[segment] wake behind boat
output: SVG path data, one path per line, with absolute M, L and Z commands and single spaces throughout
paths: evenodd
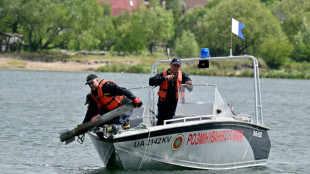
M 271 146 L 268 134 L 269 129 L 263 125 L 263 120 L 261 98 L 258 63 L 256 57 L 246 55 L 244 56 L 213 57 L 205 58 L 195 58 L 181 59 L 186 63 L 202 61 L 217 61 L 231 59 L 250 59 L 253 61 L 254 87 L 254 101 L 255 105 L 252 109 L 256 115 L 235 114 L 231 106 L 226 102 L 216 84 L 210 84 L 206 82 L 199 84 L 193 84 L 193 90 L 183 95 L 183 91 L 187 90 L 187 85 L 181 85 L 179 89 L 179 100 L 175 115 L 172 120 L 165 120 L 164 125 L 156 126 L 156 119 L 157 88 L 149 87 L 143 87 L 142 90 L 146 90 L 147 97 L 142 108 L 135 108 L 131 120 L 131 129 L 123 130 L 119 125 L 105 125 L 102 127 L 96 127 L 90 131 L 88 133 L 105 167 L 129 170 L 138 170 L 142 169 L 153 170 L 192 168 L 197 169 L 227 169 L 261 165 L 266 165 Z M 169 63 L 169 60 L 161 60 L 153 64 L 152 68 L 151 77 L 157 73 L 157 67 L 159 63 Z

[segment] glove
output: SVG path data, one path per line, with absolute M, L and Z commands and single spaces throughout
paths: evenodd
M 136 107 L 141 107 L 143 103 L 142 102 L 139 98 L 135 98 L 133 101 L 133 103 L 135 106 Z

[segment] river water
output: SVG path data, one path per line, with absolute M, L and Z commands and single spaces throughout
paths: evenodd
M 68 145 L 63 144 L 59 147 L 59 131 L 66 129 L 71 129 L 82 122 L 86 109 L 84 104 L 86 95 L 89 91 L 89 87 L 84 85 L 86 76 L 90 73 L 82 72 L 61 72 L 6 70 L 0 70 L 0 146 L 0 173 L 10 174 L 51 173 L 162 173 L 166 174 L 185 173 L 203 174 L 208 173 L 267 173 L 309 173 L 310 167 L 310 80 L 265 79 L 261 79 L 264 125 L 270 128 L 269 134 L 271 141 L 271 150 L 267 166 L 218 171 L 206 170 L 166 171 L 110 171 L 103 168 L 102 163 L 88 136 L 86 136 L 84 144 L 80 144 L 76 141 Z M 218 84 L 219 88 L 228 102 L 234 105 L 236 110 L 242 113 L 250 102 L 245 99 L 253 99 L 253 94 L 245 94 L 253 89 L 253 79 L 247 78 L 196 76 L 191 76 L 194 83 L 205 82 Z M 148 85 L 149 74 L 98 73 L 98 77 L 115 81 L 121 86 L 129 88 Z M 141 93 L 136 95 L 140 97 Z

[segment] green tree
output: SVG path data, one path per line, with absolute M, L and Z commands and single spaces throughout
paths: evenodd
M 149 28 L 146 28 L 142 26 L 138 26 L 144 22 L 139 20 L 144 18 L 142 17 L 143 13 L 138 13 L 136 12 L 131 15 L 127 12 L 128 13 L 123 13 L 115 22 L 116 31 L 115 34 L 115 45 L 112 47 L 112 51 L 115 51 L 122 55 L 132 54 L 136 54 L 137 55 L 142 53 L 146 48 L 146 39 L 145 34 L 148 33 Z
M 193 33 L 197 36 L 199 34 L 194 32 L 196 32 L 195 28 L 197 27 L 197 22 L 202 20 L 204 19 L 202 19 L 209 9 L 201 6 L 199 6 L 190 11 L 187 11 L 182 18 L 179 26 L 177 27 L 180 28 L 183 30 L 187 30 Z
M 174 21 L 173 25 L 174 27 L 174 34 L 175 32 L 173 39 L 170 40 L 169 43 L 170 46 L 168 47 L 174 47 L 175 42 L 176 38 L 181 36 L 183 28 L 179 26 L 181 26 L 182 25 L 181 20 L 182 16 L 186 9 L 180 4 L 180 0 L 168 0 L 170 1 L 165 1 L 165 9 L 172 12 Z
M 76 6 L 76 12 L 80 16 L 74 20 L 76 21 L 72 27 L 73 36 L 69 44 L 69 46 L 79 50 L 80 49 L 102 49 L 104 46 L 104 42 L 108 36 L 110 31 L 113 31 L 113 27 L 111 13 L 111 6 L 103 2 L 99 2 L 91 0 L 85 1 L 80 1 L 84 3 L 81 8 L 77 3 Z
M 130 22 L 126 22 L 119 27 L 118 34 L 118 38 L 115 46 L 113 46 L 113 50 L 118 52 L 122 52 L 123 54 L 132 53 L 139 54 L 148 46 L 150 53 L 152 54 L 153 47 L 157 44 L 161 42 L 166 42 L 172 38 L 174 34 L 173 27 L 173 20 L 172 13 L 167 11 L 161 7 L 156 6 L 148 9 L 144 7 L 141 7 L 131 15 Z
M 285 62 L 289 57 L 289 56 L 293 50 L 293 49 L 292 45 L 286 44 L 288 43 L 287 39 L 283 40 L 283 38 L 276 38 L 276 39 L 271 36 L 270 38 L 266 38 L 264 41 L 260 46 L 260 55 L 263 59 L 267 65 L 269 67 L 275 69 L 279 69 Z
M 119 16 L 111 18 L 108 25 L 105 28 L 106 38 L 103 42 L 103 46 L 104 44 L 109 51 L 111 47 L 112 49 L 112 54 L 113 52 L 113 51 L 120 52 L 125 50 L 122 48 L 125 43 L 122 42 L 122 39 L 126 33 L 130 25 L 131 18 L 131 14 L 127 11 L 120 14 Z
M 293 59 L 300 62 L 303 61 L 305 61 L 310 62 L 310 23 L 309 18 L 304 18 L 303 21 L 303 23 L 300 30 L 294 37 L 293 40 L 294 50 L 294 54 L 292 54 Z
M 149 0 L 148 8 L 153 8 L 159 6 L 160 6 L 160 1 L 158 0 Z
M 310 1 L 304 0 L 298 0 L 292 1 L 288 0 L 284 0 L 276 3 L 272 6 L 274 12 L 282 22 L 282 27 L 284 31 L 288 37 L 290 42 L 294 45 L 294 52 L 291 56 L 293 60 L 300 61 L 310 61 L 310 43 L 309 38 L 310 34 L 309 33 L 310 5 Z
M 3 0 L 0 4 L 0 16 L 4 16 L 1 20 L 1 24 L 5 25 L 8 27 L 0 29 L 7 31 L 10 27 L 12 32 L 17 32 L 20 34 L 24 35 L 24 40 L 31 51 L 46 49 L 67 47 L 71 43 L 75 47 L 84 48 L 90 46 L 92 47 L 98 43 L 98 31 L 100 31 L 98 26 L 101 24 L 104 12 L 104 8 L 97 1 L 89 0 L 39 0 L 41 1 L 33 0 Z
M 267 5 L 265 6 L 271 6 L 278 1 L 280 0 L 259 0 L 263 3 Z
M 199 6 L 191 10 L 186 12 L 183 16 L 178 26 L 179 29 L 183 31 L 189 31 L 189 32 L 194 34 L 196 37 L 200 37 L 199 34 L 196 29 L 197 25 L 197 22 L 202 20 L 202 19 L 207 12 L 208 9 L 209 11 L 208 7 L 205 7 Z M 210 5 L 210 3 L 208 0 L 208 5 Z M 212 5 L 214 1 L 211 1 L 211 3 Z M 177 37 L 181 37 L 179 34 Z M 197 43 L 196 39 L 195 42 Z
M 141 27 L 145 27 L 149 29 L 148 32 L 150 33 L 145 33 L 147 44 L 149 46 L 149 50 L 152 55 L 153 48 L 155 45 L 161 42 L 166 42 L 172 39 L 174 35 L 174 20 L 171 11 L 167 11 L 163 8 L 159 7 L 155 7 L 150 9 L 145 9 L 147 10 L 141 13 L 145 14 L 142 17 L 145 25 L 140 26 Z M 139 27 L 135 25 L 134 25 L 135 27 Z
M 279 20 L 272 14 L 271 10 L 267 8 L 258 0 L 223 0 L 208 10 L 204 16 L 197 21 L 197 25 L 194 29 L 198 44 L 202 47 L 206 47 L 211 48 L 210 51 L 212 55 L 218 55 L 229 54 L 229 50 L 231 33 L 231 20 L 233 18 L 246 25 L 242 31 L 246 39 L 244 40 L 233 34 L 232 37 L 233 54 L 238 55 L 243 54 L 243 50 L 245 50 L 249 53 L 255 55 L 260 55 L 260 45 L 264 43 L 266 39 L 272 38 L 274 39 L 283 41 L 282 46 L 290 47 L 285 35 L 282 30 Z M 271 51 L 275 52 L 278 50 L 273 50 Z
M 25 18 L 25 14 L 24 12 L 28 10 L 26 5 L 28 0 L 1 0 L 0 3 L 0 32 L 7 32 L 18 33 L 19 31 L 19 27 L 22 22 Z
M 175 53 L 176 51 L 177 56 L 184 58 L 189 57 L 197 57 L 199 54 L 199 48 L 197 42 L 196 42 L 194 34 L 188 31 L 184 31 L 181 37 L 176 39 Z
M 310 14 L 310 1 L 308 0 L 283 0 L 275 3 L 272 7 L 272 8 L 274 12 L 282 22 L 282 26 L 283 30 L 286 34 L 288 37 L 291 42 L 295 36 L 300 30 L 303 24 L 303 20 L 304 18 L 308 18 L 309 20 Z

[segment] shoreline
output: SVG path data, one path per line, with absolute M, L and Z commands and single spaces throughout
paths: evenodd
M 128 57 L 130 58 L 118 57 L 83 57 L 83 59 L 79 57 L 64 57 L 33 56 L 29 56 L 14 54 L 16 55 L 4 54 L 0 54 L 0 69 L 25 70 L 53 71 L 74 72 L 113 72 L 144 73 L 148 73 L 151 66 L 153 60 L 156 61 L 156 59 L 150 59 L 142 63 L 141 58 L 136 58 Z M 190 68 L 184 68 L 184 70 L 193 75 L 222 76 L 245 77 L 251 77 L 252 75 L 248 64 L 243 62 L 239 62 L 239 70 L 235 69 L 235 65 L 231 64 L 225 64 L 221 67 L 219 66 L 215 66 L 207 71 L 202 71 L 198 72 L 194 71 Z M 263 67 L 260 68 L 260 78 L 304 79 L 306 80 L 310 79 L 310 75 L 308 70 L 300 71 L 300 67 L 295 70 L 290 68 L 286 70 L 285 69 L 277 70 L 269 70 Z M 234 71 L 230 71 L 226 70 L 227 66 L 236 70 Z
M 0 69 L 5 69 L 26 70 L 32 70 L 53 71 L 58 71 L 77 72 L 81 72 L 96 71 L 99 67 L 104 66 L 109 62 L 90 61 L 91 60 L 83 61 L 55 61 L 51 62 L 35 61 L 26 60 L 18 58 L 4 57 L 0 55 Z

